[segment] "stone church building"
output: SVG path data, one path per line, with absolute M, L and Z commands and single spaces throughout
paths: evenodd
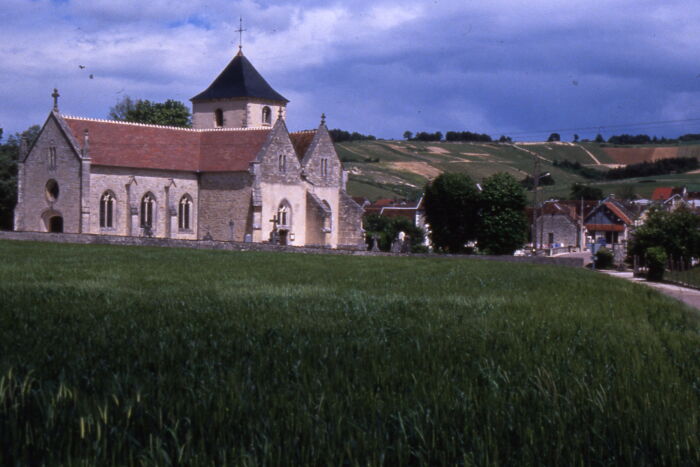
M 286 99 L 272 88 L 240 51 L 207 89 L 191 99 L 193 129 L 62 116 L 57 105 L 58 93 L 54 91 L 54 106 L 33 145 L 22 144 L 18 173 L 18 201 L 15 211 L 15 230 L 74 233 L 248 242 L 272 242 L 289 245 L 363 248 L 364 244 L 361 224 L 362 208 L 345 192 L 346 176 L 332 142 L 323 117 L 317 130 L 289 133 L 285 123 Z

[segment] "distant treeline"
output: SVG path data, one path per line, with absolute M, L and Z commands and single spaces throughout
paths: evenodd
M 624 167 L 609 170 L 606 174 L 606 178 L 613 180 L 627 178 L 640 177 L 656 175 L 662 175 L 674 173 L 682 173 L 697 169 L 699 165 L 698 160 L 694 157 L 677 157 L 657 160 L 653 162 L 646 162 L 635 164 L 631 164 Z
M 647 162 L 632 164 L 619 168 L 611 169 L 606 172 L 583 166 L 578 162 L 573 162 L 566 160 L 553 162 L 554 166 L 580 175 L 585 178 L 592 180 L 614 180 L 639 177 L 662 175 L 674 173 L 682 173 L 697 169 L 700 165 L 695 157 L 678 157 L 674 158 L 661 159 L 653 162 Z
M 491 136 L 487 134 L 481 134 L 468 131 L 447 131 L 444 136 L 444 140 L 450 142 L 494 142 Z M 410 131 L 406 131 L 403 135 L 404 139 L 411 141 L 435 142 L 443 140 L 443 134 L 439 131 L 433 133 L 429 132 L 420 132 L 414 133 Z M 512 138 L 505 136 L 501 136 L 498 141 L 501 142 L 512 142 Z
M 658 138 L 655 136 L 651 137 L 645 134 L 631 135 L 625 134 L 611 136 L 607 141 L 608 143 L 618 145 L 633 145 L 656 144 L 676 144 L 679 142 L 683 142 L 696 141 L 700 140 L 700 134 L 686 134 L 674 139 L 675 138 Z M 596 142 L 600 142 L 597 138 Z
M 339 129 L 330 129 L 329 133 L 334 143 L 338 143 L 350 141 L 365 141 L 369 140 L 371 141 L 376 140 L 376 137 L 372 135 L 366 135 L 356 132 L 350 132 Z

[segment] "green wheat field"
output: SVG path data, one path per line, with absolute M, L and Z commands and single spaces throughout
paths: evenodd
M 447 258 L 361 257 L 46 244 L 1 241 L 0 254 L 0 465 L 700 465 L 700 326 L 696 315 L 682 305 L 649 289 L 585 270 Z

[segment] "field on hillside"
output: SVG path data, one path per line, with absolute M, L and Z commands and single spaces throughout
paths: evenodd
M 697 319 L 683 306 L 647 288 L 585 270 L 444 258 L 357 257 L 43 244 L 2 241 L 0 249 L 0 465 L 114 464 L 183 465 L 397 465 L 401 464 L 486 465 L 699 465 L 700 456 L 700 333 Z
M 606 195 L 619 191 L 622 185 L 632 185 L 639 196 L 649 197 L 657 186 L 700 184 L 700 174 L 678 174 L 621 181 L 592 182 L 575 173 L 554 166 L 552 162 L 566 160 L 602 170 L 624 163 L 629 163 L 651 159 L 655 157 L 700 156 L 700 145 L 687 145 L 675 147 L 619 148 L 602 147 L 594 143 L 519 143 L 512 145 L 493 143 L 457 143 L 401 141 L 364 141 L 337 144 L 336 149 L 345 167 L 350 173 L 348 190 L 352 196 L 363 196 L 373 200 L 379 198 L 416 198 L 420 196 L 426 183 L 443 172 L 463 172 L 479 182 L 484 178 L 498 172 L 508 172 L 520 180 L 533 172 L 535 157 L 540 159 L 540 171 L 550 172 L 556 183 L 542 188 L 545 198 L 554 197 L 562 199 L 568 198 L 572 183 L 584 183 L 601 188 Z

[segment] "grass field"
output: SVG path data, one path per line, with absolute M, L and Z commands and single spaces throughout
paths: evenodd
M 533 172 L 535 155 L 541 159 L 540 171 L 550 172 L 556 184 L 542 187 L 544 198 L 568 199 L 572 183 L 584 183 L 601 188 L 605 195 L 620 192 L 622 186 L 631 184 L 639 196 L 650 197 L 653 189 L 659 186 L 696 185 L 700 183 L 700 174 L 678 174 L 620 181 L 591 182 L 580 175 L 553 165 L 554 161 L 567 160 L 591 167 L 601 167 L 618 162 L 605 151 L 628 153 L 630 161 L 646 157 L 655 152 L 673 151 L 673 155 L 700 156 L 700 145 L 694 144 L 662 148 L 649 146 L 616 148 L 604 147 L 595 143 L 519 143 L 515 146 L 492 143 L 461 143 L 398 141 L 363 141 L 336 144 L 336 149 L 349 174 L 348 192 L 353 196 L 363 196 L 373 200 L 379 198 L 416 198 L 420 196 L 426 183 L 441 172 L 455 172 L 466 173 L 477 182 L 481 182 L 484 178 L 499 172 L 509 173 L 520 180 Z
M 467 465 L 696 465 L 700 463 L 700 333 L 697 320 L 683 306 L 647 288 L 584 270 L 454 259 L 334 256 L 40 244 L 2 241 L 0 253 L 0 465 L 130 465 L 280 465 L 456 464 Z

